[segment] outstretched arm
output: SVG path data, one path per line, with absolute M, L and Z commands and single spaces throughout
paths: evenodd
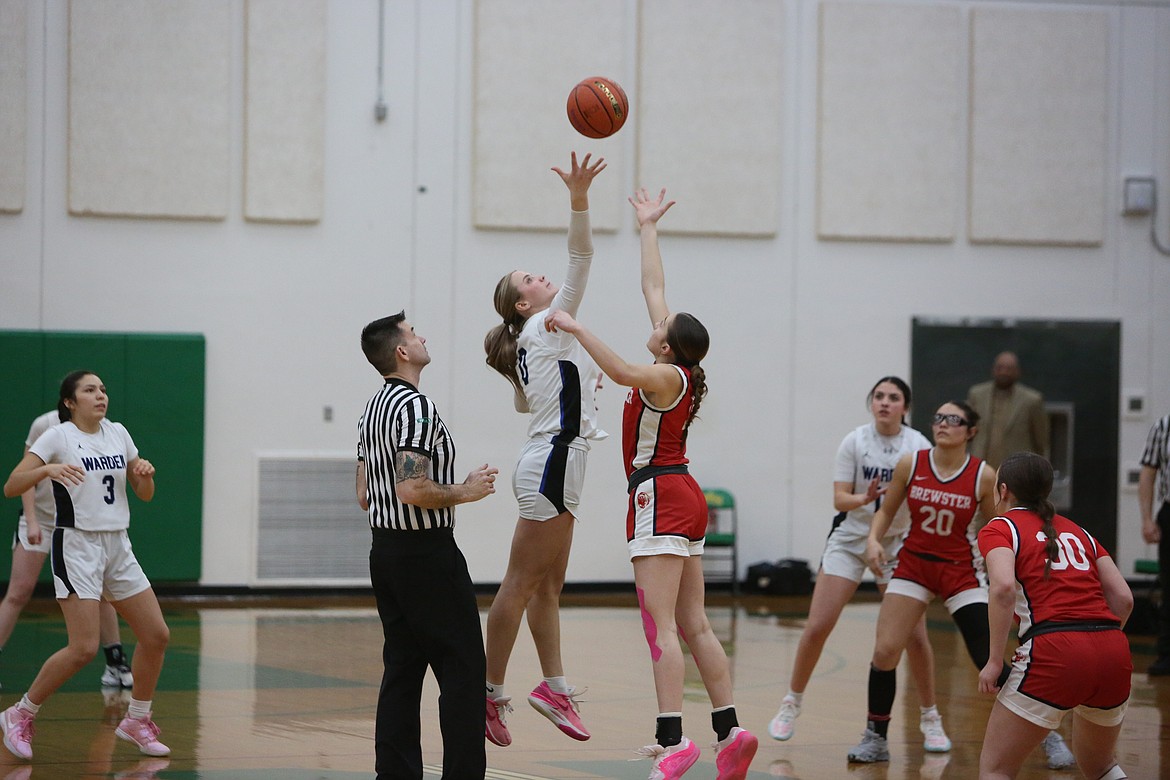
M 682 390 L 682 378 L 677 369 L 668 364 L 629 364 L 596 336 L 562 310 L 550 312 L 544 324 L 549 331 L 563 331 L 572 334 L 593 359 L 601 370 L 615 382 L 624 386 L 638 388 L 652 395 L 662 394 L 666 397 L 676 397 Z
M 562 308 L 576 314 L 586 287 L 593 251 L 589 213 L 588 190 L 594 177 L 607 167 L 603 157 L 590 166 L 590 154 L 586 154 L 580 165 L 573 151 L 570 170 L 566 172 L 556 167 L 551 169 L 561 177 L 569 190 L 572 211 L 568 233 L 569 264 L 565 279 L 550 308 Z
M 656 325 L 667 317 L 670 312 L 665 299 L 665 286 L 663 269 L 657 234 L 657 222 L 676 202 L 672 200 L 664 203 L 665 195 L 664 187 L 656 198 L 651 198 L 643 187 L 628 199 L 635 209 L 637 220 L 640 228 L 641 250 L 641 280 L 643 293 L 652 325 Z

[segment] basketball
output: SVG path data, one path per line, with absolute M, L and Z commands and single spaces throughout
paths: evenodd
M 596 139 L 609 137 L 618 131 L 626 121 L 629 111 L 629 101 L 623 89 L 615 81 L 597 76 L 584 79 L 574 86 L 569 95 L 567 103 L 567 114 L 571 124 L 578 132 L 587 137 Z

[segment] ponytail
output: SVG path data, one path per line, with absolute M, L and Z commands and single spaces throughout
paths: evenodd
M 484 346 L 486 357 L 485 362 L 508 380 L 519 393 L 523 392 L 517 369 L 518 355 L 518 336 L 526 321 L 515 308 L 519 298 L 519 292 L 512 283 L 512 274 L 508 273 L 498 282 L 493 295 L 494 306 L 503 321 L 492 328 L 485 337 Z
M 700 321 L 691 314 L 680 312 L 675 314 L 665 337 L 675 358 L 674 363 L 689 370 L 691 377 L 691 402 L 689 414 L 684 426 L 684 431 L 689 430 L 690 423 L 696 418 L 699 407 L 708 390 L 704 370 L 699 364 L 709 350 L 709 333 Z
M 1046 537 L 1046 559 L 1044 577 L 1049 578 L 1052 561 L 1058 557 L 1059 551 L 1054 524 L 1055 508 L 1049 497 L 1051 492 L 1054 476 L 1052 467 L 1048 460 L 1037 454 L 1029 452 L 1017 452 L 1006 458 L 999 468 L 998 484 L 1004 484 L 1022 506 L 1037 514 L 1042 522 L 1042 530 Z
M 684 426 L 684 430 L 689 430 L 690 423 L 697 417 L 697 413 L 702 401 L 708 390 L 705 377 L 705 370 L 698 364 L 690 367 L 691 381 L 691 405 L 689 414 Z

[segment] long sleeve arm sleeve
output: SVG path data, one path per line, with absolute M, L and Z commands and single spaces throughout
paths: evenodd
M 575 318 L 587 284 L 594 249 L 593 249 L 589 211 L 571 211 L 568 238 L 569 261 L 567 275 L 550 308 L 566 311 Z

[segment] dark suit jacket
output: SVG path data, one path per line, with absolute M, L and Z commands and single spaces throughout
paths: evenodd
M 1019 451 L 1031 451 L 1049 457 L 1049 422 L 1041 392 L 1016 382 L 1013 388 L 1007 418 L 1003 423 L 1005 452 L 1009 454 Z M 969 448 L 972 455 L 982 458 L 986 458 L 990 432 L 992 395 L 995 383 L 989 381 L 972 386 L 968 393 L 967 403 L 972 406 L 981 418 L 979 429 Z

